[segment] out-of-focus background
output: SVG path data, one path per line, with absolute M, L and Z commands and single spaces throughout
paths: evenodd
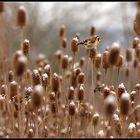
M 69 45 L 76 33 L 80 33 L 80 39 L 82 40 L 87 38 L 90 34 L 90 30 L 91 26 L 95 26 L 97 33 L 100 37 L 101 41 L 100 45 L 98 49 L 103 52 L 106 46 L 110 46 L 114 41 L 119 41 L 122 47 L 122 52 L 124 47 L 131 47 L 133 38 L 138 35 L 136 35 L 133 29 L 133 24 L 136 13 L 136 6 L 134 2 L 5 2 L 5 9 L 4 17 L 6 22 L 5 23 L 7 35 L 8 44 L 10 49 L 8 54 L 13 54 L 11 53 L 18 49 L 19 45 L 20 37 L 20 31 L 16 24 L 16 13 L 20 5 L 24 5 L 27 10 L 27 17 L 28 15 L 27 25 L 24 30 L 25 38 L 29 39 L 31 44 L 32 49 L 31 54 L 31 58 L 34 58 L 39 52 L 46 54 L 48 59 L 53 61 L 52 59 L 54 53 L 59 47 L 59 38 L 58 33 L 60 26 L 64 24 L 66 28 L 66 36 L 69 42 Z

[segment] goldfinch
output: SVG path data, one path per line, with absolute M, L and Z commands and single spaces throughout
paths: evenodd
M 78 45 L 84 45 L 88 48 L 98 47 L 96 46 L 98 45 L 100 41 L 100 37 L 96 35 L 91 36 L 93 37 L 87 39 L 83 41 L 78 43 Z

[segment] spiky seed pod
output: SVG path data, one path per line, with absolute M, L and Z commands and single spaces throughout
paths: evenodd
M 29 87 L 25 89 L 25 96 L 27 99 L 31 97 L 32 93 L 32 91 L 33 91 L 31 87 Z
M 133 62 L 133 67 L 136 69 L 138 65 L 138 60 L 135 58 Z
M 134 114 L 136 122 L 139 122 L 140 120 L 140 105 L 137 105 L 134 110 Z
M 89 48 L 89 52 L 88 55 L 90 59 L 95 60 L 96 55 L 97 53 L 97 49 L 95 48 L 91 48 L 90 50 Z
M 62 41 L 62 46 L 61 44 L 62 48 L 67 48 L 67 38 L 63 38 Z
M 55 97 L 55 92 L 50 92 L 49 94 L 49 98 L 51 102 L 55 101 L 56 95 Z
M 60 85 L 60 80 L 58 74 L 54 73 L 52 79 L 52 91 L 56 92 L 59 91 Z
M 105 104 L 105 112 L 107 116 L 111 117 L 113 114 L 116 108 L 116 101 L 114 96 L 112 95 L 108 95 L 105 100 L 104 102 Z
M 4 2 L 0 2 L 0 13 L 4 12 Z
M 57 50 L 55 53 L 55 57 L 59 60 L 57 61 L 60 61 L 63 55 L 63 52 L 61 50 Z
M 28 39 L 26 39 L 23 41 L 22 50 L 25 56 L 27 56 L 29 54 L 30 48 L 30 43 Z
M 110 90 L 109 87 L 106 86 L 103 90 L 103 93 L 104 99 L 110 94 Z
M 104 69 L 108 69 L 110 65 L 109 64 L 109 51 L 104 51 L 103 55 L 102 56 L 102 65 Z
M 123 56 L 121 55 L 119 55 L 118 59 L 115 65 L 115 66 L 119 68 L 122 67 L 123 63 Z
M 47 87 L 48 83 L 48 76 L 45 72 L 43 75 L 42 73 L 42 85 L 45 87 Z
M 3 95 L 7 95 L 8 91 L 8 89 L 7 85 L 3 84 L 1 87 L 0 91 L 0 95 L 5 96 Z
M 74 89 L 71 85 L 68 90 L 68 100 L 74 100 Z
M 12 81 L 11 83 L 10 81 L 10 97 L 11 99 L 17 95 L 18 93 L 18 85 L 16 81 Z
M 85 57 L 81 57 L 79 62 L 79 66 L 82 67 L 84 65 L 85 61 Z
M 135 50 L 136 49 L 138 44 L 140 43 L 140 41 L 138 37 L 136 37 L 133 39 L 132 46 Z
M 95 26 L 91 26 L 90 33 L 91 37 L 92 36 L 96 34 L 96 30 Z
M 65 55 L 62 57 L 61 64 L 62 69 L 67 69 L 68 65 L 68 55 Z
M 14 55 L 13 62 L 14 67 L 15 66 L 19 57 L 23 55 L 23 52 L 21 50 L 17 50 Z
M 34 69 L 32 73 L 32 80 L 33 86 L 40 84 L 41 84 L 41 80 L 40 75 L 37 69 Z
M 59 30 L 59 37 L 62 38 L 64 37 L 65 33 L 65 25 L 62 25 Z
M 117 63 L 120 53 L 120 47 L 119 43 L 115 42 L 112 44 L 112 48 L 111 46 L 109 56 L 109 61 L 110 65 L 115 65 Z
M 100 117 L 98 113 L 95 113 L 93 116 L 92 120 L 92 124 L 96 127 L 98 125 L 99 121 L 99 117 Z
M 78 82 L 79 84 L 83 84 L 85 80 L 85 75 L 82 71 L 80 74 L 79 72 L 78 78 Z
M 139 34 L 140 36 L 140 10 L 137 10 L 137 11 L 134 22 L 134 27 L 133 25 L 134 30 L 138 36 Z
M 38 53 L 36 60 L 35 59 L 37 66 L 40 66 L 38 65 L 46 59 L 46 56 L 44 54 L 40 53 L 39 55 Z
M 132 53 L 131 49 L 127 48 L 125 53 L 127 54 L 125 54 L 126 60 L 127 62 L 131 62 L 132 58 Z
M 71 49 L 74 54 L 77 52 L 78 52 L 78 39 L 76 37 L 72 39 L 71 44 Z
M 43 99 L 43 87 L 41 85 L 37 85 L 33 88 L 33 92 L 31 97 L 33 108 L 37 109 L 41 107 Z
M 128 127 L 128 137 L 135 137 L 136 135 L 136 127 L 134 123 L 130 123 Z
M 126 91 L 125 87 L 123 83 L 122 83 L 120 84 L 119 85 L 117 91 L 118 98 L 120 99 L 120 98 L 123 92 L 124 93 Z
M 131 101 L 135 101 L 136 97 L 136 91 L 132 91 L 130 94 L 130 97 Z
M 27 60 L 26 56 L 22 55 L 18 57 L 17 62 L 15 66 L 15 72 L 17 76 L 22 76 L 26 70 L 27 68 Z
M 125 116 L 127 116 L 129 111 L 130 105 L 130 95 L 126 92 L 124 93 L 122 93 L 120 103 L 120 113 Z
M 77 76 L 75 71 L 76 70 L 72 71 L 71 80 L 70 79 L 71 85 L 72 86 L 75 88 L 77 85 Z
M 73 70 L 75 71 L 74 72 L 77 77 L 81 72 L 81 68 L 77 68 Z
M 130 71 L 128 67 L 125 69 L 125 76 L 128 78 L 130 74 Z
M 82 84 L 78 87 L 77 96 L 78 99 L 81 103 L 84 99 L 85 93 L 83 85 Z
M 34 136 L 34 132 L 32 128 L 30 128 L 28 132 L 28 136 L 29 138 L 33 138 Z
M 103 130 L 99 130 L 99 133 L 98 131 L 97 135 L 99 138 L 104 138 L 105 136 L 105 134 Z
M 68 110 L 70 116 L 74 116 L 76 111 L 76 107 L 74 102 L 72 100 L 69 105 Z
M 54 115 L 55 114 L 57 110 L 57 106 L 56 102 L 51 102 L 50 105 L 51 111 Z
M 106 131 L 106 137 L 110 138 L 112 133 L 112 131 L 111 126 L 107 126 Z
M 8 73 L 8 81 L 11 82 L 13 81 L 14 77 L 14 73 L 11 69 Z
M 135 89 L 137 95 L 139 96 L 140 92 L 140 84 L 138 84 L 140 83 L 136 84 Z
M 26 16 L 27 16 L 26 10 L 24 6 L 20 6 L 17 12 L 17 25 L 21 27 L 22 28 L 25 26 L 27 21 L 26 22 L 27 18 Z
M 101 77 L 101 72 L 99 70 L 96 75 L 96 80 L 99 81 L 100 81 Z
M 50 79 L 51 75 L 51 68 L 50 64 L 46 64 L 44 67 L 44 73 L 46 73 Z
M 102 58 L 101 54 L 97 54 L 95 58 L 95 66 L 97 69 L 101 67 Z
M 135 48 L 136 57 L 140 63 L 140 42 L 137 46 L 136 50 Z

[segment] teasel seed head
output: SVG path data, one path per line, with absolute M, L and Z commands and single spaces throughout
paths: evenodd
M 130 123 L 128 127 L 128 137 L 135 137 L 136 135 L 136 127 L 134 123 Z
M 140 42 L 137 46 L 136 50 L 135 48 L 136 57 L 140 63 Z
M 127 116 L 129 111 L 130 105 L 130 95 L 126 92 L 124 93 L 122 93 L 120 101 L 120 112 L 122 115 Z
M 137 35 L 140 35 L 140 10 L 137 10 L 137 11 L 134 22 L 134 27 L 133 25 L 134 30 Z
M 85 57 L 81 57 L 79 62 L 79 66 L 82 67 L 83 67 L 83 66 L 85 62 Z
M 35 87 L 34 85 L 33 92 L 31 98 L 33 107 L 36 109 L 40 108 L 42 104 L 43 98 L 43 93 L 44 95 L 43 91 L 43 87 L 40 85 L 36 85 Z
M 103 92 L 104 100 L 110 93 L 110 88 L 106 86 L 103 90 Z
M 55 92 L 50 92 L 49 94 L 49 98 L 51 102 L 55 102 L 56 97 Z
M 73 86 L 70 86 L 68 90 L 68 100 L 74 100 L 74 90 Z
M 126 91 L 125 87 L 123 83 L 122 83 L 120 84 L 119 85 L 117 91 L 118 99 L 120 99 L 120 98 L 123 92 L 124 93 Z
M 13 81 L 14 77 L 14 73 L 11 69 L 8 73 L 8 81 L 11 82 Z
M 28 39 L 25 39 L 23 42 L 22 50 L 24 55 L 27 56 L 29 54 L 30 48 L 30 43 Z
M 39 73 L 37 69 L 34 69 L 32 73 L 32 80 L 33 86 L 41 84 L 41 78 Z
M 96 30 L 95 26 L 91 26 L 90 32 L 90 36 L 92 36 L 96 34 Z
M 95 58 L 95 66 L 97 69 L 101 67 L 102 59 L 102 58 L 101 54 L 97 54 Z
M 110 117 L 114 114 L 116 107 L 116 100 L 114 96 L 112 95 L 108 95 L 105 100 L 104 102 L 105 104 L 105 111 L 106 115 Z
M 80 72 L 78 76 L 78 83 L 80 84 L 84 84 L 85 80 L 85 74 L 82 72 Z
M 27 68 L 27 60 L 26 56 L 22 55 L 18 57 L 15 67 L 15 72 L 17 76 L 22 76 L 23 75 Z
M 119 68 L 122 67 L 123 63 L 123 56 L 121 55 L 119 55 L 118 59 L 115 65 L 115 66 Z
M 109 56 L 109 61 L 110 65 L 115 65 L 117 63 L 120 53 L 120 47 L 119 43 L 115 42 L 112 44 L 112 48 L 111 46 Z
M 103 55 L 102 56 L 102 65 L 105 70 L 109 68 L 110 64 L 109 66 L 109 51 L 104 51 Z
M 131 62 L 132 60 L 132 53 L 131 49 L 127 48 L 126 50 L 126 54 L 125 57 L 126 55 L 126 60 L 127 62 Z
M 98 125 L 99 121 L 99 117 L 100 117 L 98 113 L 96 113 L 93 115 L 92 122 L 92 123 L 94 126 L 95 127 Z
M 101 80 L 101 72 L 99 70 L 96 75 L 96 80 L 99 81 Z
M 136 49 L 138 44 L 140 43 L 140 41 L 138 37 L 136 37 L 133 39 L 132 46 L 135 50 Z
M 74 54 L 79 51 L 77 50 L 79 49 L 78 46 L 78 39 L 76 37 L 72 39 L 71 45 L 71 49 Z
M 67 69 L 68 65 L 68 55 L 65 55 L 63 56 L 61 62 L 62 60 L 61 65 L 62 69 L 65 69 L 63 70 Z
M 34 132 L 32 128 L 30 128 L 28 133 L 28 137 L 31 138 L 35 137 L 34 136 Z
M 15 66 L 19 57 L 23 55 L 23 52 L 21 50 L 17 50 L 14 55 L 13 62 L 14 67 Z
M 24 6 L 20 6 L 17 12 L 17 25 L 21 27 L 22 28 L 25 26 L 27 21 L 26 21 L 27 19 L 27 15 L 26 10 Z
M 52 77 L 52 91 L 56 92 L 59 91 L 60 85 L 60 80 L 58 74 L 54 73 Z
M 61 44 L 62 48 L 67 48 L 67 38 L 63 38 L 62 41 L 62 46 Z
M 0 2 L 0 13 L 4 12 L 4 2 Z
M 134 110 L 134 114 L 136 122 L 139 122 L 140 120 L 140 105 L 137 105 Z
M 61 25 L 60 29 L 59 30 L 59 37 L 62 38 L 64 37 L 65 33 L 65 25 Z
M 51 68 L 50 64 L 46 64 L 44 67 L 44 73 L 46 73 L 50 79 L 51 75 Z
M 63 55 L 63 52 L 61 50 L 57 50 L 55 53 L 55 57 L 59 60 L 57 61 L 60 61 Z
M 135 58 L 133 62 L 133 67 L 136 69 L 138 65 L 138 60 Z
M 104 138 L 105 136 L 105 134 L 103 130 L 99 130 L 99 132 L 97 134 L 98 138 Z
M 8 94 L 8 89 L 7 85 L 3 84 L 4 85 L 1 85 L 0 95 L 4 96 Z
M 76 112 L 76 107 L 74 102 L 72 100 L 69 105 L 68 110 L 70 116 L 74 116 Z
M 93 60 L 94 61 L 97 54 L 97 49 L 95 48 L 91 48 L 90 50 L 89 48 L 89 53 L 88 54 L 89 58 Z
M 127 67 L 125 70 L 125 76 L 128 78 L 130 74 L 130 69 Z
M 131 91 L 130 96 L 131 101 L 135 101 L 136 97 L 136 91 Z
M 11 81 L 9 87 L 10 85 L 10 97 L 11 99 L 17 95 L 18 93 L 18 85 L 16 81 L 12 81 L 12 83 Z
M 45 87 L 47 87 L 48 83 L 48 76 L 45 72 L 43 75 L 42 73 L 42 85 Z
M 80 84 L 78 88 L 77 95 L 78 100 L 81 102 L 84 100 L 85 92 L 83 85 L 84 84 Z

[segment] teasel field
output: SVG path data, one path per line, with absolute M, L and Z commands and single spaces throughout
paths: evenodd
M 45 24 L 38 11 L 38 2 L 34 3 L 34 7 L 30 8 L 30 3 L 20 3 L 0 2 L 0 137 L 3 138 L 140 138 L 140 38 L 140 2 L 135 2 L 131 3 L 135 11 L 133 19 L 127 15 L 127 3 L 122 3 L 122 19 L 120 23 L 123 27 L 121 31 L 123 35 L 116 35 L 119 31 L 114 30 L 110 31 L 110 36 L 103 33 L 112 26 L 112 21 L 108 21 L 108 25 L 102 25 L 105 30 L 100 30 L 99 25 L 90 25 L 82 13 L 77 17 L 72 17 L 72 10 L 62 7 L 67 12 L 60 11 L 56 12 L 55 9 L 59 4 L 54 5 L 54 10 L 51 15 L 54 19 Z M 78 43 L 97 34 L 101 39 L 97 47 L 90 48 L 91 44 L 85 45 L 78 45 Z M 67 18 L 65 24 L 61 22 L 63 18 L 59 19 L 58 14 L 67 14 L 63 17 Z M 81 25 L 85 25 L 85 30 L 80 30 L 80 24 L 78 24 L 76 18 L 80 20 L 82 17 L 84 21 L 81 20 Z M 94 3 L 86 3 L 82 8 L 90 7 L 95 4 Z M 100 18 L 97 13 L 90 12 L 89 15 L 95 15 L 94 19 Z M 131 28 L 126 28 L 128 24 L 128 19 L 132 19 L 130 23 Z M 44 13 L 46 19 L 50 16 Z M 39 29 L 39 25 L 44 27 Z M 38 22 L 35 20 L 38 16 Z M 115 38 L 112 38 L 114 34 Z M 80 11 L 81 9 L 76 8 Z M 68 21 L 69 16 L 71 17 Z

